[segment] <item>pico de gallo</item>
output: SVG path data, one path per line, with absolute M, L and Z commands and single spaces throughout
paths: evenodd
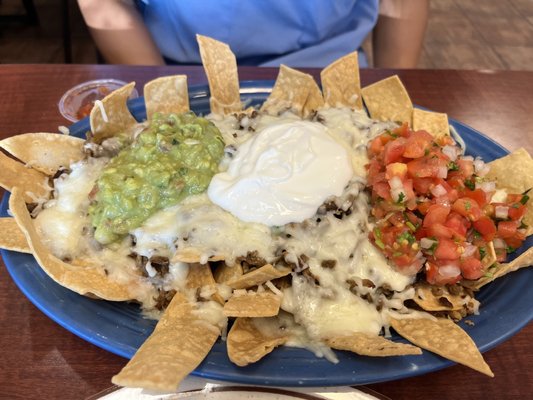
M 490 260 L 489 253 L 493 245 L 498 263 L 505 261 L 507 254 L 519 247 L 526 238 L 526 226 L 522 221 L 529 198 L 527 192 L 522 194 L 509 194 L 496 188 L 495 183 L 483 179 L 490 167 L 480 159 L 462 155 L 461 150 L 449 136 L 436 138 L 424 130 L 413 131 L 405 124 L 394 130 L 385 132 L 376 137 L 368 147 L 369 163 L 366 167 L 368 172 L 368 185 L 371 189 L 373 207 L 371 212 L 376 221 L 375 227 L 369 236 L 375 246 L 404 273 L 412 275 L 422 272 L 429 283 L 440 285 L 456 283 L 462 279 L 475 280 L 486 274 L 494 259 Z

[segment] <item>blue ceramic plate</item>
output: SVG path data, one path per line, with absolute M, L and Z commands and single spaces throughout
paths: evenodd
M 340 362 L 333 364 L 303 349 L 289 348 L 279 348 L 256 364 L 243 368 L 233 365 L 228 359 L 224 342 L 218 341 L 207 357 L 192 374 L 202 377 L 251 384 L 286 386 L 324 386 L 366 384 L 404 378 L 427 373 L 452 365 L 449 361 L 426 351 L 420 356 L 408 356 L 384 358 L 363 357 L 344 352 L 337 352 Z M 2 250 L 3 259 L 14 281 L 28 298 L 49 317 L 78 336 L 104 349 L 129 359 L 154 328 L 156 322 L 142 318 L 137 307 L 129 304 L 97 301 L 77 295 L 52 281 L 39 267 L 31 255 L 12 252 Z M 484 288 L 478 297 L 482 304 L 479 315 L 470 317 L 475 326 L 462 325 L 482 351 L 487 351 L 513 335 L 528 323 L 533 317 L 533 292 L 530 287 L 533 282 L 533 269 L 523 269 L 500 279 Z M 452 124 L 465 141 L 468 153 L 490 161 L 508 153 L 505 149 L 482 134 L 452 119 Z M 269 81 L 242 82 L 242 99 L 252 105 L 259 104 L 266 99 L 273 82 Z M 208 86 L 190 87 L 190 107 L 198 113 L 207 113 L 209 109 Z M 129 102 L 132 113 L 141 121 L 145 116 L 145 109 L 142 97 Z M 83 136 L 89 129 L 89 121 L 85 119 L 71 126 L 70 130 L 72 135 Z M 3 200 L 0 210 L 3 216 L 7 215 L 8 195 Z M 529 239 L 516 255 L 533 244 L 533 237 Z M 394 340 L 403 340 L 395 335 Z

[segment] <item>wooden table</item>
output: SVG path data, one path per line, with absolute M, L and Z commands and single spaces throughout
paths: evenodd
M 67 331 L 49 319 L 26 299 L 12 281 L 2 263 L 0 267 L 0 352 L 0 398 L 66 398 L 70 399 L 87 397 L 111 386 L 110 379 L 127 361 L 86 342 Z M 395 73 L 399 74 L 414 103 L 436 111 L 440 111 L 481 131 L 511 150 L 522 146 L 533 154 L 533 72 L 455 71 L 408 70 L 404 71 L 363 70 L 361 74 L 363 86 Z M 19 65 L 0 65 L 0 138 L 24 132 L 57 131 L 57 126 L 69 124 L 59 113 L 57 103 L 64 92 L 80 82 L 100 78 L 114 78 L 128 81 L 135 80 L 140 89 L 146 81 L 158 76 L 181 73 L 188 75 L 189 84 L 207 83 L 202 67 L 162 67 L 158 68 L 107 66 Z M 440 399 L 444 398 L 485 399 L 525 398 L 533 394 L 533 344 L 533 325 L 529 324 L 513 338 L 484 355 L 497 377 L 491 379 L 461 366 L 455 366 L 423 376 L 368 386 L 394 399 Z M 278 70 L 247 67 L 239 70 L 241 79 L 274 79 Z M 317 77 L 319 70 L 308 70 Z

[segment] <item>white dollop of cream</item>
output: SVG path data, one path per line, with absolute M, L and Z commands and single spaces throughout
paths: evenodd
M 350 158 L 345 148 L 333 139 L 327 132 L 327 128 L 322 125 L 306 121 L 296 121 L 267 127 L 240 146 L 227 171 L 214 176 L 208 188 L 208 195 L 212 202 L 228 211 L 243 221 L 260 223 L 270 226 L 278 226 L 293 222 L 300 222 L 313 216 L 320 205 L 331 195 L 340 196 L 353 174 Z

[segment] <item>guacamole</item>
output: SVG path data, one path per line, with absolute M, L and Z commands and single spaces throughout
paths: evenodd
M 141 225 L 146 219 L 159 210 L 176 204 L 187 196 L 205 191 L 213 175 L 218 172 L 218 165 L 224 153 L 224 143 L 218 128 L 210 122 L 189 112 L 184 114 L 154 115 L 147 128 L 139 134 L 132 144 L 124 148 L 107 165 L 93 190 L 94 198 L 89 208 L 89 212 L 95 231 L 95 237 L 98 242 L 106 244 L 116 241 Z

